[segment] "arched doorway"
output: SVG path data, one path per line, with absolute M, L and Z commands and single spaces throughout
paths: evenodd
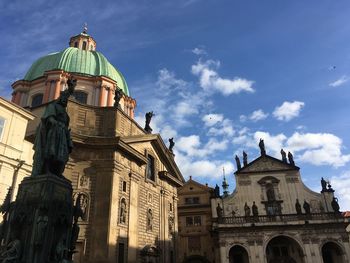
M 304 263 L 304 254 L 299 244 L 293 239 L 289 237 L 283 236 L 279 236 L 274 238 L 268 243 L 266 250 L 267 262 L 269 263 Z
M 208 261 L 205 257 L 198 255 L 193 255 L 188 257 L 182 262 L 185 263 L 210 263 L 209 260 Z
M 236 245 L 232 247 L 229 252 L 229 262 L 232 263 L 249 263 L 249 259 L 248 254 L 245 248 L 241 246 L 237 245 Z
M 343 252 L 341 247 L 337 244 L 333 242 L 326 242 L 322 247 L 322 253 L 323 263 L 344 263 Z

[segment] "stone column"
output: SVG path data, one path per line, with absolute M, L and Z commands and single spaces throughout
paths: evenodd
M 20 91 L 17 91 L 15 97 L 14 103 L 17 103 L 15 104 L 20 105 L 20 102 L 22 94 Z
M 61 84 L 61 80 L 59 78 L 57 81 L 56 79 L 55 88 L 54 99 L 53 97 L 54 101 L 56 99 L 60 96 L 61 89 L 61 85 L 59 84 Z
M 101 86 L 100 95 L 99 106 L 102 106 L 103 107 L 107 105 L 107 90 L 106 88 L 108 87 L 104 86 Z
M 139 234 L 138 227 L 139 222 L 138 213 L 138 201 L 139 183 L 138 183 L 141 177 L 141 176 L 134 173 L 130 173 L 130 180 L 129 203 L 129 215 L 128 238 L 128 249 L 127 262 L 130 263 L 135 263 L 139 262 L 137 257 L 138 239 L 138 232 Z
M 228 261 L 228 259 L 226 253 L 226 242 L 224 241 L 219 241 L 219 245 L 220 257 L 220 263 L 227 263 Z
M 112 88 L 109 88 L 108 91 L 108 98 L 107 105 L 108 107 L 112 107 L 114 104 L 114 92 Z

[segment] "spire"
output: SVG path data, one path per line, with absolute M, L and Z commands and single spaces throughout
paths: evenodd
M 81 33 L 87 34 L 88 26 L 87 28 L 87 24 L 85 21 L 83 28 L 83 32 Z
M 225 170 L 223 166 L 223 181 L 222 185 L 223 189 L 223 193 L 224 197 L 228 196 L 228 189 L 229 185 L 226 180 L 225 174 Z

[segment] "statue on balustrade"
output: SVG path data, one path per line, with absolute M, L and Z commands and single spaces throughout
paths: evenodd
M 255 201 L 253 201 L 252 210 L 253 216 L 256 217 L 258 216 L 258 208 L 255 203 Z
M 295 207 L 296 211 L 297 214 L 300 215 L 302 214 L 302 211 L 301 204 L 300 204 L 298 199 L 296 199 Z
M 264 140 L 262 139 L 260 139 L 259 146 L 261 154 L 261 156 L 265 156 L 266 154 L 265 145 L 264 144 Z
M 282 159 L 283 162 L 286 163 L 287 163 L 287 158 L 286 153 L 282 148 L 280 152 L 281 153 Z
M 331 203 L 331 205 L 335 213 L 339 213 L 340 207 L 338 203 L 338 199 L 334 197 L 333 198 L 333 199 Z
M 149 112 L 148 111 L 145 115 L 145 126 L 144 130 L 148 133 L 151 133 L 152 132 L 152 128 L 150 127 L 150 123 L 152 118 L 155 114 L 154 115 L 153 111 Z
M 294 166 L 295 166 L 294 158 L 291 152 L 288 152 L 288 159 L 290 164 Z
M 114 108 L 120 108 L 120 104 L 119 103 L 122 97 L 123 97 L 123 93 L 121 89 L 117 88 L 116 87 L 114 98 Z
M 173 152 L 173 148 L 175 144 L 174 139 L 175 138 L 169 138 L 169 151 L 172 152 Z
M 328 191 L 327 190 L 327 182 L 328 181 L 324 180 L 323 176 L 321 179 L 322 192 Z
M 306 214 L 308 215 L 311 214 L 310 204 L 304 200 L 303 209 L 304 207 L 305 213 Z
M 245 215 L 246 217 L 250 216 L 251 212 L 250 208 L 247 204 L 246 202 L 244 207 Z
M 218 218 L 222 218 L 223 216 L 223 210 L 220 205 L 219 202 L 216 208 L 217 212 L 217 214 Z
M 70 119 L 66 111 L 68 100 L 69 97 L 73 94 L 77 81 L 69 78 L 67 82 L 68 85 L 68 89 L 62 91 L 59 98 L 48 105 L 41 119 L 41 122 L 37 129 L 36 136 L 33 148 L 35 152 L 33 159 L 33 163 L 32 176 L 37 176 L 43 174 L 50 174 L 58 176 L 62 176 L 67 162 L 73 146 L 70 134 L 70 129 L 68 128 Z

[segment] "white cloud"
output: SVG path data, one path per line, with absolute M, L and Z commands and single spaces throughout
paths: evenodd
M 240 122 L 245 122 L 247 120 L 247 116 L 243 115 L 240 115 L 239 118 Z
M 159 88 L 161 89 L 162 95 L 167 95 L 172 92 L 176 91 L 181 90 L 188 86 L 187 82 L 181 79 L 176 78 L 174 72 L 172 72 L 165 68 L 162 69 L 158 71 L 158 79 L 156 83 Z
M 342 85 L 349 81 L 350 78 L 348 76 L 344 75 L 342 77 L 335 81 L 330 83 L 329 86 L 333 87 L 337 87 Z
M 207 55 L 207 54 L 206 50 L 202 47 L 197 47 L 191 50 L 192 52 L 193 53 L 197 55 Z
M 212 126 L 213 126 L 219 122 L 222 122 L 224 118 L 222 114 L 207 114 L 202 117 L 202 119 L 205 124 L 205 126 L 211 127 Z
M 220 62 L 216 61 L 210 60 L 203 62 L 200 60 L 194 65 L 192 65 L 192 73 L 197 76 L 199 76 L 200 86 L 206 91 L 218 91 L 227 96 L 228 95 L 235 94 L 239 93 L 243 91 L 248 92 L 254 92 L 254 89 L 252 88 L 254 81 L 249 80 L 242 78 L 236 77 L 232 79 L 227 79 L 220 77 L 216 70 L 220 66 Z
M 350 154 L 344 156 L 341 151 L 342 147 L 342 140 L 338 137 L 332 134 L 326 133 L 308 133 L 304 134 L 296 132 L 287 140 L 287 147 L 292 151 L 298 152 L 305 151 L 299 155 L 298 160 L 316 165 L 331 165 L 335 167 L 339 167 L 344 165 L 350 161 Z
M 338 196 L 339 200 L 340 207 L 342 211 L 349 211 L 350 209 L 350 190 L 349 192 L 350 186 L 350 171 L 347 171 L 339 175 L 333 176 L 330 178 L 330 182 L 332 186 L 332 188 L 336 191 L 334 196 Z
M 221 125 L 217 125 L 217 127 L 211 127 L 208 132 L 208 135 L 219 136 L 229 136 L 229 137 L 233 136 L 235 131 L 234 130 L 232 122 L 228 119 L 224 119 L 220 124 Z
M 285 121 L 289 121 L 294 118 L 299 116 L 299 114 L 301 110 L 304 106 L 304 102 L 296 101 L 292 102 L 288 102 L 286 101 L 280 106 L 276 107 L 273 113 L 274 117 L 275 117 L 279 120 Z
M 267 118 L 269 114 L 268 113 L 264 113 L 263 110 L 260 109 L 255 111 L 249 116 L 249 119 L 255 122 L 261 120 L 265 119 Z

